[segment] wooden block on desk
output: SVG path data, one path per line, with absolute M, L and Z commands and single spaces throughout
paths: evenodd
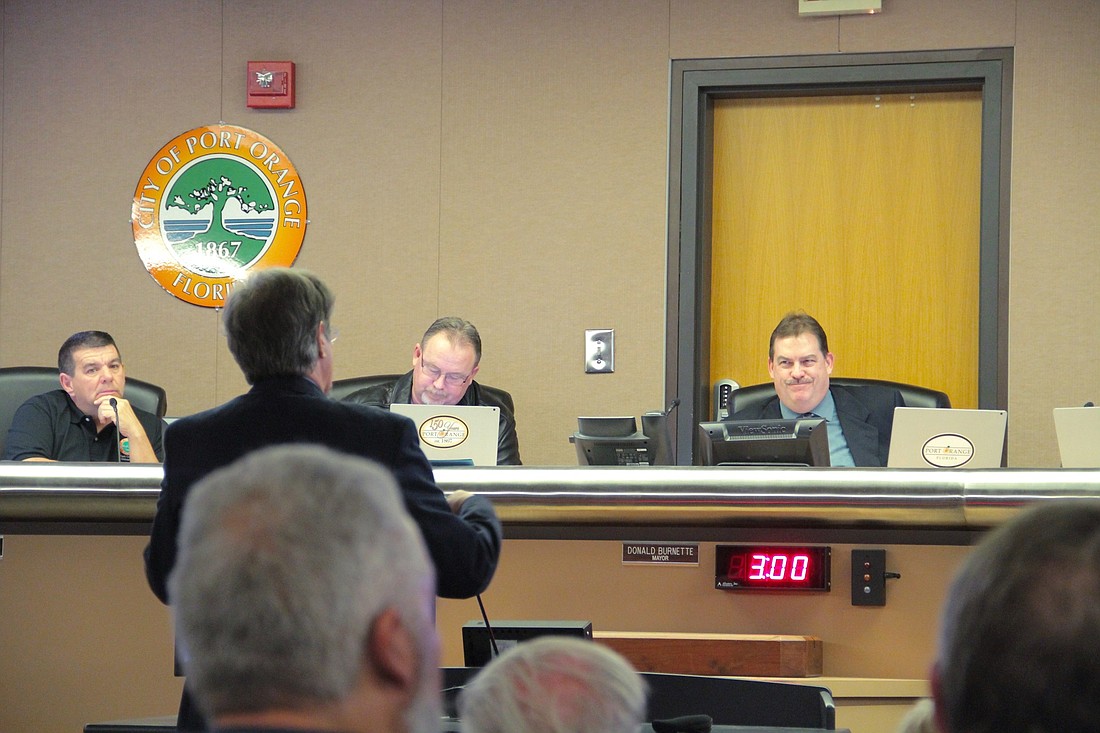
M 822 640 L 816 637 L 789 635 L 757 635 L 598 631 L 593 633 L 595 640 L 610 647 L 627 658 L 638 671 L 703 675 L 784 677 L 808 677 L 822 675 Z

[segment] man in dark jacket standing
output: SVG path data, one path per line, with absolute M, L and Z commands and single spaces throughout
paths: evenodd
M 453 598 L 473 597 L 487 587 L 496 568 L 502 541 L 501 526 L 489 500 L 460 490 L 446 497 L 435 483 L 431 468 L 419 446 L 413 421 L 383 410 L 327 399 L 333 376 L 333 332 L 330 325 L 335 297 L 317 276 L 298 270 L 274 268 L 257 272 L 235 287 L 225 305 L 223 319 L 229 349 L 251 385 L 250 391 L 214 409 L 177 420 L 165 432 L 164 478 L 145 558 L 147 578 L 156 596 L 168 603 L 166 580 L 176 561 L 178 530 L 188 490 L 207 474 L 260 447 L 290 443 L 312 443 L 375 460 L 393 472 L 406 507 L 422 533 L 436 570 L 438 595 Z M 185 690 L 180 713 L 179 730 L 202 729 Z

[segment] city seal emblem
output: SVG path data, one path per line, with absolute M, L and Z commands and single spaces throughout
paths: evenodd
M 147 271 L 164 289 L 177 298 L 202 307 L 221 307 L 234 284 L 254 269 L 293 264 L 304 240 L 307 218 L 306 196 L 298 173 L 286 155 L 272 141 L 248 129 L 224 124 L 191 129 L 168 142 L 154 155 L 141 175 L 132 201 L 131 220 L 135 244 Z

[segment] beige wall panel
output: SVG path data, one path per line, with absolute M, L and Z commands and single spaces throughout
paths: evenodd
M 902 579 L 888 581 L 886 607 L 852 607 L 849 592 L 851 545 L 833 544 L 833 591 L 821 594 L 745 594 L 713 590 L 714 542 L 701 542 L 699 566 L 622 566 L 620 542 L 605 541 L 508 540 L 492 587 L 482 596 L 491 619 L 588 619 L 597 630 L 782 634 L 807 634 L 822 637 L 824 673 L 827 677 L 881 676 L 887 680 L 923 679 L 932 656 L 937 619 L 947 583 L 969 548 L 917 545 L 886 545 L 889 570 L 901 573 Z M 182 681 L 172 675 L 172 632 L 169 612 L 148 591 L 140 561 L 145 537 L 8 535 L 0 565 L 0 693 L 0 729 L 6 733 L 78 732 L 85 723 L 176 714 Z M 462 665 L 461 625 L 481 617 L 475 599 L 438 601 L 437 616 L 443 664 Z M 867 724 L 857 711 L 838 710 L 838 725 L 869 733 L 892 733 L 893 725 Z M 840 699 L 857 680 L 842 680 L 834 687 Z
M 959 547 L 894 546 L 887 549 L 889 570 L 901 573 L 902 581 L 889 581 L 886 607 L 858 607 L 850 605 L 850 562 L 852 545 L 833 545 L 832 567 L 833 591 L 821 594 L 758 594 L 720 591 L 713 588 L 715 543 L 700 543 L 700 565 L 674 568 L 666 565 L 623 566 L 621 542 L 586 541 L 508 540 L 493 585 L 482 596 L 489 619 L 585 619 L 600 631 L 635 631 L 813 635 L 823 638 L 823 675 L 917 679 L 925 676 L 933 655 L 939 610 L 949 579 L 969 548 Z M 443 637 L 443 664 L 462 664 L 461 625 L 481 618 L 475 599 L 437 601 L 437 625 Z
M 1059 466 L 1059 460 L 1051 412 L 1054 407 L 1079 405 L 1086 401 L 1100 402 L 1100 377 L 1093 365 L 1100 363 L 1100 298 L 1097 294 L 1100 272 L 1100 208 L 1095 204 L 1100 195 L 1100 84 L 1100 4 L 1092 0 L 1062 1 L 1020 0 L 1016 55 L 1012 168 L 1012 241 L 1009 373 L 1009 437 L 1011 466 Z
M 153 596 L 145 582 L 142 560 L 146 537 L 17 536 L 6 536 L 3 557 L 0 561 L 0 617 L 6 620 L 0 628 L 0 729 L 6 733 L 36 733 L 80 731 L 86 723 L 175 713 L 183 681 L 173 676 L 172 622 L 168 609 Z
M 471 318 L 483 332 L 485 355 L 480 380 L 510 390 L 516 399 L 522 455 L 526 463 L 575 464 L 575 452 L 567 440 L 579 414 L 634 414 L 660 407 L 663 400 L 665 215 L 667 140 L 667 3 L 651 1 L 626 3 L 557 2 L 459 2 L 444 4 L 444 98 L 439 307 Z M 591 375 L 583 373 L 583 336 L 585 328 L 615 328 L 616 373 Z
M 171 406 L 212 399 L 211 344 L 197 309 L 179 305 L 147 275 L 135 250 L 128 222 L 130 200 L 143 167 L 164 142 L 190 126 L 218 119 L 220 2 L 193 2 L 180 4 L 29 2 L 5 2 L 3 7 L 5 67 L 3 151 L 3 223 L 0 242 L 0 364 L 55 364 L 58 346 L 73 331 L 91 328 L 109 330 L 118 340 L 130 374 L 168 387 Z M 186 55 L 176 54 L 167 30 L 185 20 L 189 31 Z
M 226 116 L 273 138 L 292 157 L 307 190 L 310 224 L 297 266 L 316 271 L 338 296 L 334 321 L 341 334 L 337 343 L 336 378 L 408 370 L 412 346 L 438 313 L 439 181 L 440 159 L 440 2 L 351 3 L 332 0 L 325 2 L 228 2 L 223 93 Z M 291 111 L 248 110 L 243 96 L 245 63 L 251 59 L 289 59 L 295 61 L 298 86 L 297 108 Z M 219 401 L 231 397 L 245 386 L 239 379 L 219 395 Z M 228 380 L 236 370 L 226 349 L 227 374 L 219 376 Z
M 669 58 L 696 58 L 811 54 L 837 52 L 837 22 L 835 18 L 802 18 L 798 16 L 796 0 L 790 2 L 773 0 L 670 0 L 671 27 L 669 37 Z
M 730 377 L 745 385 L 767 380 L 766 347 L 771 330 L 786 311 L 802 308 L 822 321 L 837 359 L 835 375 L 883 378 L 946 390 L 956 407 L 977 407 L 979 193 L 981 93 L 955 92 L 729 100 L 714 106 L 714 193 L 711 324 L 711 371 L 714 379 Z
M 839 23 L 840 52 L 849 53 L 887 51 L 1012 46 L 1015 40 L 1017 0 L 882 0 L 882 13 L 871 16 L 842 16 L 834 21 Z

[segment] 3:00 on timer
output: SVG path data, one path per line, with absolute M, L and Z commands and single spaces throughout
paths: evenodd
M 830 587 L 830 568 L 831 552 L 828 546 L 794 547 L 747 545 L 719 545 L 716 549 L 715 588 L 727 590 L 800 590 L 827 591 Z

